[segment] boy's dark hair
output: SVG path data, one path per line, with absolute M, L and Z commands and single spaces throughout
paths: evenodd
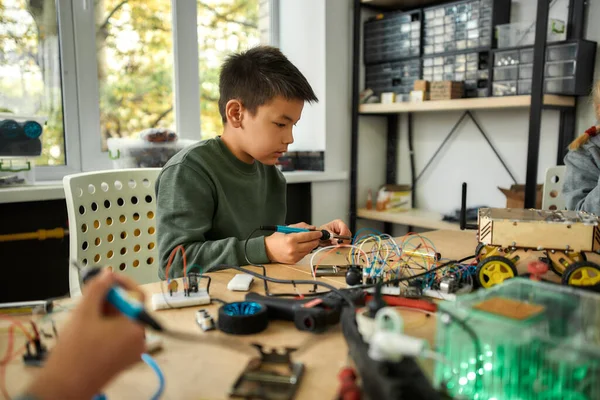
M 239 100 L 250 113 L 255 114 L 258 107 L 265 104 L 275 97 L 280 96 L 289 100 L 302 100 L 310 103 L 319 101 L 308 82 L 301 72 L 287 59 L 278 48 L 267 46 L 258 46 L 242 53 L 230 55 L 221 67 L 219 84 L 220 88 L 219 109 L 223 123 L 227 122 L 225 107 L 228 101 L 234 99 Z

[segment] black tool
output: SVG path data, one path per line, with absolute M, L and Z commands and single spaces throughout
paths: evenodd
M 266 305 L 269 319 L 274 320 L 280 320 L 293 321 L 298 330 L 320 333 L 326 330 L 326 328 L 339 322 L 342 306 L 342 300 L 337 296 L 327 296 L 315 297 L 300 300 L 269 297 L 263 296 L 256 293 L 247 293 L 246 300 L 260 303 Z

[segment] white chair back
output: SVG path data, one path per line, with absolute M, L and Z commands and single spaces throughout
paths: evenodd
M 155 183 L 161 168 L 142 168 L 91 172 L 65 176 L 63 180 L 69 221 L 70 249 L 70 258 L 77 261 L 82 265 L 98 265 L 126 274 L 140 284 L 158 281 L 158 265 L 159 261 L 156 238 L 156 212 Z M 70 296 L 81 294 L 79 271 L 72 264 L 69 269 Z
M 563 178 L 567 167 L 563 166 L 549 167 L 546 172 L 546 176 L 543 190 L 542 209 L 547 210 L 562 210 L 566 209 L 566 203 L 562 192 L 563 182 Z

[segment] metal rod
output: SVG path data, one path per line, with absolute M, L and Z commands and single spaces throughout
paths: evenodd
M 560 111 L 559 124 L 559 134 L 558 138 L 557 159 L 556 165 L 564 165 L 564 158 L 566 154 L 569 143 L 574 139 L 575 133 L 575 108 L 570 108 L 568 109 L 564 109 Z
M 474 116 L 470 111 L 467 111 L 467 112 L 471 119 L 474 123 L 487 142 L 490 147 L 493 151 L 497 158 L 501 163 L 506 171 L 508 173 L 515 184 L 518 182 L 498 152 L 495 147 L 491 142 Z
M 587 0 L 570 0 L 568 10 L 567 35 L 567 39 L 583 39 L 585 30 L 585 19 Z
M 410 163 L 411 181 L 411 199 L 412 207 L 415 208 L 417 207 L 416 200 L 416 179 L 415 160 L 415 156 L 413 138 L 413 114 L 408 112 L 407 118 L 408 142 Z
M 428 168 L 451 137 L 457 129 L 460 124 L 466 116 L 468 112 L 464 112 L 460 118 L 453 127 L 441 144 L 427 163 L 423 169 L 416 178 L 415 181 L 416 182 L 419 180 Z
M 361 20 L 361 4 L 360 0 L 354 0 L 353 5 L 353 27 L 352 60 L 352 101 L 351 124 L 351 143 L 350 166 L 350 208 L 349 212 L 350 228 L 351 232 L 356 232 L 357 192 L 358 166 L 358 128 L 359 86 L 359 68 L 360 46 Z
M 399 114 L 391 114 L 387 116 L 387 131 L 386 154 L 386 184 L 397 184 L 397 152 L 398 130 L 398 126 Z
M 546 44 L 549 7 L 549 0 L 538 0 L 537 5 L 536 30 L 534 49 L 534 56 L 532 85 L 528 143 L 527 152 L 527 165 L 526 178 L 525 197 L 524 208 L 535 208 L 536 201 L 540 138 L 541 122 L 541 118 L 543 103 L 543 85 L 545 62 Z

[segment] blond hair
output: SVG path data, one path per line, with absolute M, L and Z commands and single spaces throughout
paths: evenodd
M 569 150 L 576 150 L 582 146 L 583 144 L 587 143 L 590 138 L 596 136 L 600 131 L 600 126 L 593 126 L 588 129 L 581 135 L 572 142 L 569 146 Z M 596 115 L 596 119 L 600 121 L 600 81 L 597 81 L 592 91 L 592 95 L 594 110 Z

